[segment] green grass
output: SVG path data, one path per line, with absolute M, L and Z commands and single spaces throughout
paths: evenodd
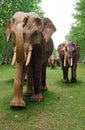
M 78 65 L 77 74 L 77 83 L 73 83 L 64 84 L 61 82 L 62 76 L 62 71 L 60 67 L 57 67 L 57 68 L 53 70 L 49 68 L 47 68 L 47 81 L 48 91 L 42 93 L 44 97 L 44 101 L 42 102 L 36 103 L 38 102 L 30 102 L 29 98 L 23 96 L 24 99 L 26 103 L 26 109 L 20 110 L 14 110 L 10 108 L 10 102 L 13 96 L 13 81 L 15 72 L 15 68 L 9 65 L 0 65 L 0 130 L 47 130 L 85 130 L 85 64 L 80 64 Z M 24 85 L 24 90 L 26 89 L 26 85 Z M 69 73 L 69 78 L 70 76 L 70 71 Z

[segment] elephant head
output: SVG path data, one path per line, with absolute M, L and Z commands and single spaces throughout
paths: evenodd
M 66 43 L 68 42 L 65 42 L 63 43 L 58 46 L 58 50 L 57 50 L 59 54 L 60 60 L 62 61 L 63 59 L 63 65 L 64 67 L 68 66 L 72 67 L 70 66 L 74 66 L 73 65 L 74 60 L 78 60 L 79 56 L 79 53 L 80 49 L 79 45 L 72 42 Z
M 12 37 L 15 49 L 14 59 L 18 62 L 20 63 L 21 62 L 26 62 L 26 65 L 28 65 L 31 57 L 32 49 L 32 45 L 35 44 L 40 44 L 41 37 L 40 33 L 41 35 L 41 32 L 46 42 L 48 42 L 51 36 L 56 30 L 56 29 L 51 20 L 47 18 L 45 18 L 41 19 L 36 13 L 32 12 L 28 13 L 20 12 L 16 12 L 13 16 L 7 23 L 5 27 L 5 30 L 7 41 L 9 41 L 11 35 Z M 14 64 L 14 61 L 13 62 Z

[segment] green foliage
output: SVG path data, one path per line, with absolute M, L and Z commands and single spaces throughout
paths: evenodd
M 75 4 L 75 8 L 76 12 L 77 13 L 73 14 L 73 18 L 75 19 L 75 23 L 71 25 L 71 28 L 69 33 L 66 37 L 67 40 L 69 41 L 73 41 L 79 44 L 81 49 L 81 51 L 79 52 L 81 52 L 80 56 L 81 60 L 84 59 L 85 59 L 85 42 L 84 44 L 85 40 L 85 0 L 78 0 Z
M 52 55 L 57 56 L 57 51 L 55 47 L 54 48 L 52 54 Z
M 6 23 L 14 13 L 18 11 L 29 12 L 34 12 L 38 13 L 42 18 L 44 13 L 43 11 L 42 11 L 40 6 L 41 0 L 0 0 L 0 57 L 4 58 L 3 57 L 3 55 L 5 56 L 7 55 L 9 50 L 8 51 L 9 45 L 10 44 L 6 44 L 6 40 L 4 34 L 4 27 Z
M 85 128 L 85 64 L 78 64 L 77 75 L 77 83 L 72 83 L 64 84 L 61 82 L 62 76 L 62 71 L 60 67 L 57 67 L 57 68 L 53 70 L 49 68 L 47 68 L 47 81 L 48 91 L 42 93 L 44 97 L 44 101 L 42 102 L 30 102 L 30 98 L 28 97 L 24 97 L 23 95 L 25 102 L 26 100 L 26 109 L 20 110 L 12 110 L 9 105 L 11 100 L 13 96 L 13 87 L 14 81 L 13 81 L 15 73 L 15 67 L 14 67 L 7 65 L 0 65 L 0 130 L 17 130 L 15 129 L 24 130 L 84 130 Z M 24 85 L 24 92 L 26 89 L 26 85 Z M 70 74 L 69 72 L 69 76 L 70 78 Z
M 35 11 L 36 12 L 41 16 L 43 16 L 43 12 L 40 7 L 39 5 L 41 2 L 41 0 L 0 0 L 0 10 L 1 8 L 0 15 L 0 26 L 4 26 L 6 22 L 15 12 L 20 11 L 27 12 L 31 12 Z

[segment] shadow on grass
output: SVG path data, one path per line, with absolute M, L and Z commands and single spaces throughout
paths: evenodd
M 25 107 L 22 107 L 10 106 L 10 109 L 16 111 L 20 111 L 25 109 Z
M 9 84 L 13 84 L 14 83 L 14 79 L 8 79 L 10 80 L 5 80 L 5 82 Z
M 62 80 L 58 80 L 57 82 L 57 86 L 62 87 L 68 88 L 72 87 L 76 87 L 79 86 L 84 83 L 83 81 L 79 80 L 76 81 L 78 82 L 73 83 L 70 81 L 67 83 L 63 83 Z
M 26 106 L 27 110 L 29 107 L 29 109 L 38 108 L 36 107 L 40 108 L 39 107 L 44 109 L 44 106 L 46 109 L 46 107 L 51 105 L 52 107 L 52 104 L 56 104 L 53 102 L 57 101 L 56 102 L 60 99 L 59 95 L 54 92 L 50 91 L 44 91 L 46 92 L 42 92 L 42 93 L 44 100 L 41 102 L 34 102 L 30 101 L 30 97 L 25 97 L 24 95 L 24 99 L 26 103 L 27 108 Z
M 9 97 L 7 101 L 6 102 L 6 98 L 5 96 L 3 100 L 2 107 L 5 103 L 6 105 L 7 106 L 3 109 L 8 109 L 9 107 L 9 110 L 14 111 L 23 111 L 21 110 L 25 111 L 29 111 L 27 110 L 31 111 L 40 110 L 45 110 L 46 109 L 47 111 L 47 108 L 52 107 L 53 107 L 53 103 L 54 105 L 56 101 L 56 104 L 60 99 L 59 94 L 58 96 L 55 92 L 49 91 L 45 91 L 47 92 L 42 92 L 42 94 L 44 98 L 45 99 L 41 102 L 34 102 L 30 101 L 30 97 L 24 96 L 23 97 L 23 98 L 26 103 L 26 107 L 11 107 L 9 103 L 10 103 L 12 97 Z
M 13 97 L 13 94 L 11 93 L 6 93 L 8 94 L 4 96 L 1 100 L 0 105 L 0 109 L 4 110 L 3 111 L 7 110 L 7 111 L 11 110 L 12 111 L 23 111 L 21 110 L 26 111 L 31 111 L 32 110 L 33 111 L 38 110 L 42 111 L 41 110 L 49 108 L 50 106 L 53 107 L 53 104 L 58 103 L 59 99 L 60 101 L 60 97 L 57 93 L 50 91 L 44 91 L 46 92 L 42 92 L 42 94 L 44 98 L 45 99 L 41 102 L 34 102 L 30 101 L 30 97 L 26 96 L 23 95 L 23 98 L 26 104 L 26 107 L 12 107 L 11 108 L 10 103 Z
M 6 79 L 8 80 L 4 79 L 6 80 L 2 80 L 1 79 L 0 84 L 4 84 L 8 85 L 9 84 L 13 84 L 14 83 L 14 79 Z

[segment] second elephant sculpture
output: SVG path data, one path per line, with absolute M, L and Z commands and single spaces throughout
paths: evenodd
M 23 88 L 23 84 L 25 75 L 26 72 L 27 74 L 27 90 L 25 93 L 25 95 L 30 95 L 32 101 L 42 101 L 43 99 L 43 97 L 41 93 L 41 90 L 47 90 L 46 83 L 46 65 L 47 61 L 53 50 L 53 42 L 51 38 L 51 36 L 56 30 L 55 26 L 54 25 L 50 19 L 46 18 L 41 19 L 36 13 L 32 12 L 28 13 L 20 12 L 16 12 L 10 19 L 7 23 L 5 27 L 5 31 L 7 40 L 8 42 L 11 36 L 13 41 L 14 47 L 14 54 L 12 64 L 16 63 L 15 64 L 16 66 L 16 70 L 14 82 L 14 96 L 10 104 L 11 106 L 16 107 L 24 107 L 26 106 L 25 102 L 22 97 Z
M 52 54 L 49 58 L 48 62 L 50 66 L 52 69 L 56 68 L 57 64 L 57 57 L 53 55 Z
M 68 42 L 70 43 L 65 42 L 59 45 L 57 50 L 59 55 L 59 58 L 61 63 L 63 74 L 63 82 L 66 83 L 69 81 L 68 76 L 68 69 L 70 66 L 71 70 L 71 82 L 76 82 L 76 74 L 77 66 L 77 62 L 79 58 L 80 52 L 80 46 L 79 45 L 74 43 L 75 42 Z

